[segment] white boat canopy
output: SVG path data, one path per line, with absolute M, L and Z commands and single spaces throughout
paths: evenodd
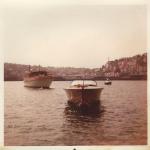
M 88 80 L 76 80 L 72 82 L 71 85 L 72 86 L 97 86 L 97 85 L 96 81 Z

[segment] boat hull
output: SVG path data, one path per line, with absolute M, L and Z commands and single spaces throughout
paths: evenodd
M 84 88 L 86 89 L 78 88 L 69 88 L 71 89 L 67 88 L 69 89 L 65 89 L 68 99 L 68 102 L 72 104 L 79 105 L 77 106 L 86 104 L 88 105 L 92 105 L 100 101 L 100 95 L 103 88 L 94 88 L 90 89 L 86 88 L 88 89 Z
M 113 83 L 109 82 L 105 82 L 105 85 L 111 85 Z
M 25 79 L 24 81 L 24 85 L 25 87 L 38 88 L 50 88 L 50 86 L 52 82 L 53 81 L 49 78 L 43 78 L 41 79 Z

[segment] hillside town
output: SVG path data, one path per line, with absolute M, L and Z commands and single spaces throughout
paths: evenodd
M 63 67 L 50 67 L 34 66 L 30 66 L 31 70 L 36 71 L 39 69 L 41 70 L 45 70 L 52 74 L 54 80 L 64 80 L 85 79 L 90 79 L 103 80 L 107 78 L 109 78 L 113 80 L 138 80 L 147 79 L 147 53 L 145 53 L 141 55 L 136 55 L 132 57 L 128 57 L 109 61 L 104 65 L 99 68 L 95 68 L 91 69 L 87 68 L 83 68 Z M 23 79 L 25 72 L 29 71 L 29 65 L 16 64 L 10 63 L 5 63 L 4 66 L 4 80 L 7 81 L 19 81 L 23 80 Z

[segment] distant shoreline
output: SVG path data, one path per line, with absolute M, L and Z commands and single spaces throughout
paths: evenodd
M 18 64 L 8 63 L 4 63 L 4 80 L 7 81 L 22 81 L 26 72 L 30 70 L 35 71 L 44 70 L 51 74 L 53 76 L 53 80 L 56 81 L 62 81 L 79 80 L 85 78 L 83 79 L 96 80 L 105 80 L 108 78 L 111 80 L 147 80 L 147 53 L 143 53 L 145 54 L 139 55 L 140 54 L 130 57 L 126 58 L 122 58 L 106 62 L 107 63 L 98 68 L 92 68 L 94 69 L 87 68 L 83 68 L 63 67 L 47 67 L 37 66 L 33 66 Z
M 147 81 L 147 78 L 118 78 L 116 79 L 108 78 L 112 81 Z M 57 80 L 54 79 L 53 81 L 68 81 L 79 80 L 83 80 L 81 79 L 62 79 L 64 80 L 60 79 L 62 80 L 56 79 Z M 107 78 L 103 79 L 84 79 L 87 80 L 92 80 L 101 81 L 105 81 L 106 79 Z M 8 81 L 24 81 L 22 80 L 3 80 L 7 82 Z

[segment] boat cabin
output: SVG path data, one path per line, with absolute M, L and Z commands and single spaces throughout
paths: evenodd
M 31 71 L 33 72 L 29 72 L 25 74 L 26 77 L 30 77 L 41 76 L 47 76 L 49 74 L 45 71 Z
M 96 81 L 88 80 L 76 80 L 72 82 L 71 85 L 72 86 L 82 87 L 93 86 L 97 86 L 97 82 Z

